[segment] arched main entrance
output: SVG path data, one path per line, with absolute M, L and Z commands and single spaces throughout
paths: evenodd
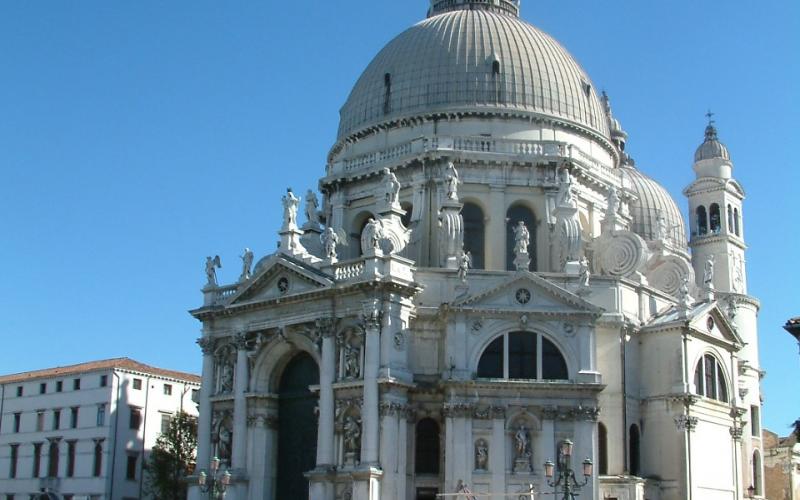
M 312 357 L 306 353 L 300 353 L 293 358 L 285 368 L 280 380 L 279 389 L 279 417 L 276 498 L 281 499 L 308 498 L 308 482 L 303 474 L 316 466 L 317 424 L 314 411 L 318 398 L 309 391 L 309 386 L 319 384 L 319 369 Z

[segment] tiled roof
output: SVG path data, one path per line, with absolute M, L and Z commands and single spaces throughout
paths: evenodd
M 126 357 L 88 362 L 79 364 L 32 371 L 8 375 L 0 376 L 0 384 L 17 383 L 42 378 L 46 378 L 75 375 L 88 372 L 110 369 L 119 369 L 139 372 L 167 378 L 176 379 L 199 384 L 202 379 L 197 375 L 178 371 L 163 369 L 144 364 Z

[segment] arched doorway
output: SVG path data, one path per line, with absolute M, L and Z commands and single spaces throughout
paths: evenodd
M 318 398 L 309 391 L 309 386 L 319 384 L 319 370 L 315 361 L 306 353 L 300 353 L 291 360 L 284 370 L 279 383 L 279 418 L 276 499 L 308 498 L 308 482 L 303 474 L 316 466 L 317 426 L 314 411 Z

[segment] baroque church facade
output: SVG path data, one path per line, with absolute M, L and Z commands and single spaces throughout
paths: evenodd
M 519 18 L 519 0 L 432 0 L 427 17 L 388 43 L 363 72 L 342 109 L 339 132 L 318 187 L 321 195 L 285 193 L 278 251 L 258 259 L 246 249 L 240 279 L 231 285 L 216 283 L 217 259 L 208 258 L 203 305 L 191 312 L 202 324 L 203 364 L 197 468 L 207 470 L 214 455 L 232 475 L 227 498 L 261 500 L 425 500 L 467 489 L 476 494 L 551 493 L 543 463 L 561 462 L 560 443 L 571 439 L 575 465 L 587 457 L 595 466 L 579 498 L 731 500 L 763 495 L 760 430 L 760 377 L 757 334 L 758 301 L 747 294 L 742 186 L 733 178 L 733 164 L 711 121 L 693 159 L 696 178 L 685 190 L 690 215 L 688 229 L 679 206 L 663 187 L 640 171 L 625 151 L 627 134 L 585 72 L 555 40 Z

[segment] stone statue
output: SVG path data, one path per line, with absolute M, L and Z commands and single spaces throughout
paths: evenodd
M 230 464 L 232 445 L 232 432 L 227 421 L 223 421 L 220 425 L 218 429 L 217 455 L 219 459 L 227 464 Z
M 529 254 L 528 249 L 530 242 L 530 234 L 527 227 L 523 221 L 519 221 L 517 225 L 513 230 L 515 237 L 515 242 L 514 251 L 517 256 L 524 254 Z
M 530 458 L 529 449 L 529 435 L 524 425 L 520 425 L 520 426 L 515 435 L 515 446 L 516 458 L 517 460 Z
M 737 258 L 734 254 L 733 258 L 734 266 L 734 270 L 733 287 L 735 292 L 742 293 L 744 280 L 743 273 L 743 259 Z
M 692 299 L 689 293 L 689 277 L 684 277 L 681 285 L 679 289 L 679 307 L 684 310 L 690 309 L 692 305 Z
M 360 443 L 361 435 L 360 420 L 351 415 L 346 417 L 343 428 L 344 432 L 344 447 L 346 452 L 349 453 L 358 454 L 360 450 Z
M 221 267 L 221 260 L 218 255 L 213 258 L 209 256 L 206 259 L 205 270 L 207 278 L 207 286 L 217 286 L 217 282 L 216 269 Z
M 574 196 L 572 183 L 573 183 L 571 174 L 566 166 L 561 168 L 559 175 L 559 192 L 558 196 L 559 200 L 559 204 L 566 205 L 570 205 L 574 204 Z
M 399 205 L 399 194 L 401 185 L 393 172 L 388 168 L 384 168 L 383 173 L 385 178 L 384 183 L 384 201 L 390 205 Z
M 579 262 L 579 282 L 580 286 L 584 288 L 588 288 L 591 275 L 588 261 L 584 255 Z
M 337 259 L 337 253 L 336 248 L 340 240 L 338 236 L 332 227 L 327 227 L 324 232 L 320 236 L 320 240 L 323 246 L 325 255 L 327 259 L 333 260 Z
M 344 348 L 344 364 L 345 378 L 350 379 L 358 379 L 360 376 L 360 357 L 359 348 L 352 346 L 349 343 L 345 343 Z
M 251 269 L 254 257 L 254 253 L 248 248 L 245 248 L 242 256 L 240 256 L 242 263 L 242 273 L 239 279 L 241 283 L 251 278 Z
M 287 194 L 282 199 L 284 210 L 284 229 L 297 229 L 297 212 L 300 199 L 292 192 L 291 188 L 287 188 Z
M 305 212 L 308 224 L 315 227 L 319 227 L 319 215 L 318 211 L 319 207 L 319 202 L 316 194 L 310 189 L 307 192 L 305 199 Z
M 481 439 L 476 442 L 475 453 L 475 469 L 482 471 L 488 470 L 488 445 L 485 440 Z
M 472 265 L 472 258 L 470 252 L 465 252 L 462 250 L 459 257 L 458 266 L 458 275 L 461 282 L 465 283 L 467 279 L 467 274 Z
M 715 259 L 713 253 L 707 257 L 704 268 L 703 282 L 705 289 L 713 289 L 714 269 Z
M 447 188 L 447 198 L 450 200 L 458 200 L 458 186 L 460 183 L 460 179 L 457 171 L 453 163 L 449 161 L 448 165 L 445 180 Z
M 377 250 L 381 250 L 380 243 L 381 239 L 384 237 L 382 224 L 377 220 L 370 218 L 363 230 L 362 242 L 366 243 L 366 248 L 361 249 L 365 251 L 369 249 Z
M 616 187 L 612 187 L 609 196 L 607 204 L 606 213 L 609 214 L 616 214 L 620 205 L 620 199 Z
M 232 364 L 225 360 L 221 360 L 219 367 L 220 372 L 219 379 L 219 394 L 227 394 L 233 392 L 234 377 Z

